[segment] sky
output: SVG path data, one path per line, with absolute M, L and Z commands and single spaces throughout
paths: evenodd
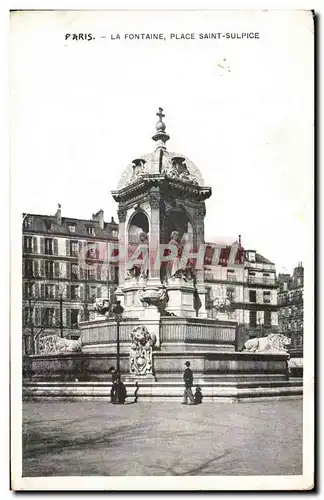
M 11 200 L 18 212 L 54 214 L 58 203 L 62 205 L 62 216 L 88 218 L 102 208 L 108 222 L 113 215 L 117 220 L 117 205 L 111 195 L 124 169 L 135 158 L 153 151 L 155 146 L 151 138 L 155 131 L 158 107 L 164 108 L 167 133 L 171 136 L 166 148 L 190 158 L 201 171 L 205 184 L 212 187 L 212 196 L 206 203 L 205 240 L 233 242 L 241 233 L 243 246 L 257 251 L 275 263 L 278 272 L 291 271 L 299 261 L 306 262 L 312 254 L 313 170 L 313 24 L 311 14 L 305 11 L 193 11 L 127 12 L 115 11 L 93 12 L 14 12 L 11 21 L 10 62 L 11 66 L 10 109 Z M 199 39 L 199 33 L 258 33 L 258 39 Z M 162 33 L 165 40 L 124 40 L 125 33 Z M 92 33 L 93 41 L 65 39 L 65 33 Z M 195 34 L 195 40 L 176 39 L 185 33 Z

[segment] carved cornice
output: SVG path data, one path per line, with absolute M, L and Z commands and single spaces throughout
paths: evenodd
M 178 198 L 199 201 L 203 201 L 211 196 L 212 188 L 205 186 L 200 186 L 183 182 L 175 179 L 167 179 L 164 175 L 158 174 L 151 175 L 142 178 L 137 182 L 118 191 L 112 191 L 112 195 L 115 201 L 123 203 L 127 203 L 131 199 L 145 195 L 154 186 L 159 187 L 166 192 L 170 192 L 174 198 Z
M 206 213 L 206 208 L 204 203 L 202 204 L 200 204 L 197 208 L 197 217 L 200 218 L 205 217 Z
M 118 215 L 119 222 L 121 223 L 126 221 L 127 211 L 127 209 L 125 208 L 119 208 L 117 213 Z

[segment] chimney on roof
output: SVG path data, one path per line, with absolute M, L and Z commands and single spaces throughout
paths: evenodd
M 111 224 L 115 224 L 115 221 L 113 215 L 111 218 Z
M 239 241 L 239 245 L 241 248 L 241 236 L 239 233 L 239 238 L 238 243 Z
M 99 226 L 103 231 L 104 227 L 104 212 L 101 208 L 98 212 L 92 215 L 92 220 L 95 221 L 99 222 Z
M 62 221 L 61 210 L 61 204 L 58 203 L 57 208 L 57 210 L 55 216 L 57 220 L 58 225 L 61 225 Z

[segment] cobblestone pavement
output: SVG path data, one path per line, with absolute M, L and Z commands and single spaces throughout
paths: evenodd
M 275 400 L 240 404 L 208 403 L 197 406 L 186 406 L 169 402 L 141 403 L 120 406 L 105 402 L 25 402 L 23 406 L 23 476 L 56 476 L 101 475 L 105 476 L 132 475 L 152 476 L 171 475 L 289 475 L 302 473 L 302 400 Z

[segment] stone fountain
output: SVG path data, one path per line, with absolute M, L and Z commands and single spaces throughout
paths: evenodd
M 205 186 L 201 173 L 191 160 L 184 156 L 167 150 L 166 143 L 169 139 L 163 119 L 165 115 L 160 107 L 154 136 L 155 148 L 153 152 L 134 159 L 123 172 L 118 187 L 112 194 L 118 205 L 119 229 L 119 284 L 116 295 L 124 310 L 120 325 L 119 345 L 121 374 L 128 388 L 128 393 L 142 399 L 181 398 L 183 389 L 182 376 L 185 362 L 190 360 L 196 383 L 203 387 L 206 402 L 210 399 L 238 400 L 241 394 L 250 397 L 301 393 L 300 389 L 292 388 L 287 379 L 287 353 L 283 350 L 267 350 L 263 352 L 237 351 L 236 346 L 241 343 L 242 328 L 235 321 L 207 318 L 203 259 L 205 202 L 211 195 L 211 187 Z M 111 314 L 111 302 L 107 298 L 98 301 L 95 319 L 80 324 L 82 353 L 74 353 L 75 357 L 83 360 L 83 385 L 68 389 L 77 397 L 108 397 L 109 368 L 116 365 L 117 344 L 115 319 Z M 231 304 L 227 298 L 214 306 L 222 312 Z M 58 364 L 52 360 L 52 381 L 59 373 Z

